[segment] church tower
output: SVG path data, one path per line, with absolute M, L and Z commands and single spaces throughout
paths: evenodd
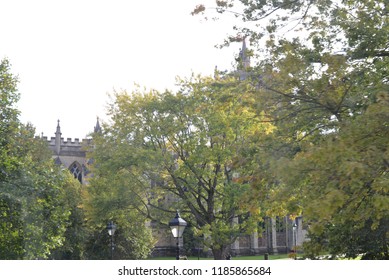
M 55 137 L 51 137 L 49 141 L 47 137 L 42 136 L 42 138 L 48 142 L 49 149 L 52 151 L 52 155 L 54 160 L 56 164 L 61 165 L 68 169 L 79 182 L 83 184 L 86 183 L 86 178 L 89 173 L 88 167 L 88 161 L 86 157 L 86 147 L 90 145 L 92 139 L 82 139 L 81 142 L 79 138 L 72 139 L 68 138 L 65 140 L 61 137 L 62 135 L 60 124 L 60 120 L 58 120 L 56 129 L 55 133 Z M 94 128 L 94 132 L 101 132 L 101 127 L 98 118 L 96 124 Z

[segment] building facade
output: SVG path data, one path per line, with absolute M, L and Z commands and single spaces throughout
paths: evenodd
M 42 139 L 48 143 L 48 147 L 52 152 L 52 156 L 56 164 L 62 165 L 68 169 L 81 184 L 85 184 L 89 173 L 88 165 L 90 164 L 90 160 L 86 156 L 86 151 L 85 147 L 89 146 L 91 142 L 90 138 L 81 140 L 78 138 L 73 139 L 71 138 L 64 139 L 61 132 L 60 121 L 58 120 L 56 129 L 54 137 L 49 138 L 45 136 L 42 136 Z M 94 132 L 102 131 L 98 119 L 94 128 Z

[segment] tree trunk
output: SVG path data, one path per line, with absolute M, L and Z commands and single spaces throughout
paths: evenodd
M 214 260 L 226 260 L 227 256 L 227 253 L 228 251 L 226 247 L 221 247 L 223 248 L 217 248 L 219 249 L 212 248 L 212 252 L 213 254 Z

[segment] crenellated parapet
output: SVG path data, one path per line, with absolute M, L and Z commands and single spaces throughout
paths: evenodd
M 86 138 L 81 140 L 81 142 L 79 138 L 74 138 L 74 140 L 71 138 L 66 138 L 66 141 L 64 138 L 60 138 L 60 141 L 61 145 L 74 146 L 81 146 L 90 144 L 91 140 L 90 138 Z M 56 137 L 50 137 L 50 139 L 46 136 L 42 136 L 41 139 L 42 139 L 47 142 L 48 142 L 49 145 L 55 145 Z
M 56 164 L 61 165 L 69 169 L 72 174 L 82 183 L 85 183 L 85 179 L 89 172 L 88 167 L 89 163 L 87 157 L 87 149 L 91 146 L 92 140 L 91 138 L 80 139 L 78 138 L 65 138 L 61 137 L 62 133 L 61 132 L 60 123 L 58 119 L 57 130 L 56 128 L 55 137 L 50 137 L 44 136 L 38 137 L 48 143 L 48 147 L 52 152 L 52 157 Z M 95 129 L 94 128 L 95 133 L 101 131 L 101 129 L 98 120 Z
M 45 136 L 42 136 L 41 139 L 49 144 L 48 145 L 48 146 L 50 150 L 52 150 L 54 155 L 69 156 L 78 156 L 85 157 L 86 155 L 86 147 L 88 147 L 91 143 L 91 139 L 86 138 L 81 140 L 81 142 L 79 138 L 66 138 L 66 140 L 63 138 L 59 138 L 59 140 L 54 137 L 49 138 Z

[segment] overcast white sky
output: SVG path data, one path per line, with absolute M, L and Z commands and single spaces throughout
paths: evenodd
M 198 3 L 214 4 L 214 0 L 68 0 L 64 1 L 44 0 L 0 0 L 0 59 L 7 57 L 12 65 L 12 73 L 19 75 L 21 99 L 18 105 L 22 122 L 30 122 L 36 127 L 37 133 L 50 137 L 54 135 L 58 118 L 61 122 L 62 136 L 66 138 L 83 138 L 93 130 L 97 116 L 105 120 L 105 107 L 108 101 L 107 93 L 123 89 L 131 91 L 135 82 L 148 88 L 155 88 L 160 90 L 173 88 L 176 76 L 187 77 L 192 73 L 212 74 L 215 66 L 221 69 L 231 69 L 234 57 L 238 53 L 240 45 L 236 44 L 229 48 L 221 50 L 213 47 L 225 39 L 227 34 L 232 33 L 232 20 L 216 21 L 205 21 L 199 16 L 194 17 L 189 14 Z

